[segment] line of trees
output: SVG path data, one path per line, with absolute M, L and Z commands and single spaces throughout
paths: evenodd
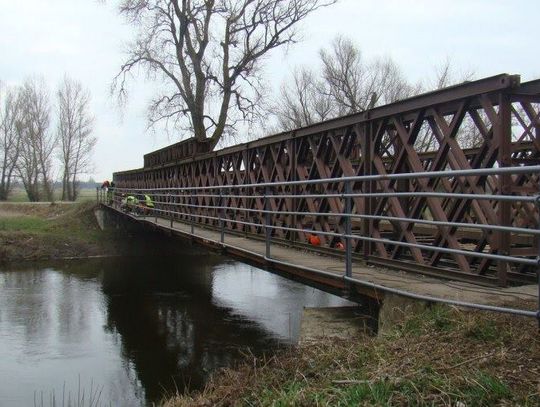
M 364 58 L 359 48 L 348 38 L 339 36 L 334 39 L 329 49 L 321 49 L 319 53 L 321 70 L 305 67 L 299 67 L 293 73 L 291 78 L 282 84 L 274 111 L 278 119 L 278 130 L 290 130 L 332 118 L 363 111 L 376 106 L 394 102 L 421 92 L 420 85 L 409 83 L 403 75 L 399 66 L 389 57 L 369 61 Z
M 449 60 L 436 71 L 434 80 L 426 84 L 412 83 L 405 78 L 398 64 L 389 57 L 370 60 L 366 60 L 357 45 L 350 39 L 338 35 L 328 49 L 321 49 L 319 53 L 321 70 L 301 66 L 292 73 L 292 77 L 286 80 L 282 85 L 273 110 L 278 118 L 278 130 L 288 130 L 309 125 L 321 121 L 345 115 L 364 111 L 377 106 L 395 102 L 428 90 L 439 89 L 458 81 L 451 72 L 451 66 Z
M 442 88 L 473 79 L 474 74 L 470 72 L 457 74 L 449 59 L 436 68 L 430 78 L 422 83 L 411 83 L 403 74 L 399 65 L 389 57 L 369 60 L 363 56 L 358 46 L 350 39 L 338 35 L 328 49 L 321 49 L 319 53 L 320 69 L 314 69 L 303 66 L 296 69 L 282 85 L 272 110 L 277 118 L 277 127 L 270 130 L 277 132 L 290 130 L 344 115 L 361 112 L 377 106 L 395 102 L 421 93 Z M 475 125 L 472 118 L 467 116 L 457 135 L 458 142 L 465 148 L 478 146 L 482 142 L 482 137 Z M 425 122 L 415 143 L 415 148 L 419 151 L 430 151 L 436 149 L 438 145 L 436 134 L 429 125 Z
M 54 98 L 55 106 L 44 81 L 36 78 L 27 79 L 21 86 L 0 88 L 0 200 L 7 200 L 15 181 L 19 181 L 23 186 L 30 201 L 53 201 L 55 173 L 60 167 L 62 182 L 62 200 L 73 201 L 77 199 L 79 192 L 78 177 L 91 169 L 92 152 L 97 140 L 92 133 L 94 119 L 90 112 L 90 95 L 80 82 L 72 79 L 66 75 L 57 90 Z

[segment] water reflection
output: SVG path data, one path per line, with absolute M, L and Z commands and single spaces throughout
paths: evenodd
M 127 373 L 121 365 L 121 359 L 109 337 L 103 334 L 104 317 L 106 310 L 99 280 L 82 280 L 75 275 L 67 275 L 52 269 L 43 269 L 36 271 L 0 272 L 0 405 L 10 406 L 33 405 L 36 391 L 38 401 L 43 390 L 46 406 L 53 389 L 58 397 L 66 386 L 66 398 L 74 399 L 79 388 L 89 391 L 92 379 L 97 383 L 122 383 L 120 392 L 113 394 L 104 393 L 104 398 L 120 400 L 137 405 L 141 399 L 135 396 L 136 392 L 125 379 Z
M 344 305 L 346 302 L 340 298 L 305 285 L 294 283 L 281 277 L 238 262 L 219 265 L 212 277 L 212 300 L 216 306 L 229 308 L 232 314 L 244 317 L 256 323 L 275 338 L 278 338 L 287 343 L 294 343 L 298 340 L 303 307 L 330 307 Z
M 78 380 L 88 389 L 91 380 L 103 387 L 101 400 L 116 405 L 137 405 L 159 400 L 165 391 L 171 393 L 186 386 L 193 389 L 203 386 L 210 373 L 217 368 L 231 365 L 239 356 L 239 349 L 248 348 L 257 354 L 297 340 L 302 307 L 341 305 L 343 300 L 244 264 L 232 261 L 219 256 L 187 248 L 180 256 L 169 257 L 163 256 L 114 259 L 63 264 L 48 268 L 0 272 L 0 405 L 33 405 L 33 390 L 50 393 L 54 388 L 58 399 L 64 385 L 74 394 L 77 390 Z

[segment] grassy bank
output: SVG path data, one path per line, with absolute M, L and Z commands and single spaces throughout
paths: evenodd
M 280 406 L 433 405 L 466 406 L 519 405 L 540 406 L 540 338 L 535 320 L 489 313 L 467 312 L 443 306 L 435 306 L 420 314 L 409 317 L 392 332 L 379 337 L 362 337 L 345 341 L 323 340 L 302 345 L 292 350 L 264 359 L 252 359 L 235 369 L 220 371 L 202 393 L 175 397 L 165 402 L 163 406 Z
M 114 246 L 114 236 L 109 233 L 100 231 L 95 220 L 93 213 L 94 204 L 90 201 L 76 204 L 22 203 L 0 203 L 0 263 L 28 260 L 34 260 L 69 257 L 82 257 L 94 255 L 109 254 Z

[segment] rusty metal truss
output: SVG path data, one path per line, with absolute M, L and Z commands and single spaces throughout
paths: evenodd
M 145 156 L 145 168 L 115 173 L 114 180 L 118 188 L 172 188 L 211 187 L 359 176 L 540 165 L 540 80 L 520 83 L 519 76 L 503 74 L 412 97 L 402 101 L 206 154 L 205 147 L 194 146 L 192 140 L 174 145 Z M 538 238 L 498 230 L 494 231 L 365 218 L 352 221 L 352 232 L 375 238 L 374 241 L 358 241 L 354 243 L 355 256 L 373 264 L 454 278 L 491 280 L 500 285 L 516 282 L 534 281 L 535 269 L 527 266 L 515 267 L 507 263 L 450 253 L 426 251 L 416 247 L 381 243 L 375 239 L 390 239 L 394 241 L 504 255 L 537 256 Z M 538 207 L 530 201 L 518 202 L 429 196 L 429 192 L 456 194 L 484 194 L 526 196 L 539 194 L 540 179 L 536 173 L 479 176 L 375 180 L 353 183 L 351 192 L 367 194 L 352 199 L 352 212 L 358 214 L 458 223 L 538 228 Z M 274 188 L 269 210 L 280 212 L 272 215 L 271 224 L 325 232 L 345 233 L 346 221 L 331 215 L 345 211 L 343 200 L 334 195 L 344 193 L 345 183 L 326 184 L 284 185 Z M 175 219 L 189 221 L 198 214 L 197 221 L 210 227 L 220 228 L 216 206 L 228 205 L 232 208 L 245 208 L 251 211 L 224 210 L 225 229 L 254 237 L 263 236 L 265 219 L 265 200 L 252 189 L 246 188 L 244 195 L 229 197 L 202 193 L 195 197 L 155 195 L 156 207 L 165 207 L 171 202 L 187 205 L 184 213 L 175 213 Z M 308 244 L 305 232 L 283 229 L 272 230 L 272 239 L 299 245 Z M 321 247 L 334 248 L 339 238 L 321 234 Z M 411 192 L 407 195 L 389 196 L 396 192 Z M 329 197 L 309 197 L 323 193 Z

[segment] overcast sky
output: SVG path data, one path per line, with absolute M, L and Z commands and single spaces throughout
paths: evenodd
M 540 78 L 540 55 L 538 51 L 537 29 L 540 0 L 417 0 L 340 0 L 336 5 L 314 13 L 302 25 L 303 41 L 285 51 L 277 51 L 265 60 L 267 80 L 276 91 L 292 69 L 299 64 L 318 67 L 318 50 L 329 44 L 336 35 L 343 34 L 356 42 L 366 57 L 391 56 L 401 67 L 406 77 L 416 83 L 433 74 L 434 68 L 449 58 L 458 70 L 475 72 L 478 78 L 501 73 L 522 74 L 522 81 Z M 95 168 L 92 174 L 98 181 L 111 177 L 112 172 L 141 167 L 144 153 L 177 141 L 162 134 L 145 131 L 146 103 L 153 87 L 141 78 L 132 85 L 129 103 L 120 111 L 109 92 L 110 85 L 122 62 L 124 45 L 130 39 L 131 31 L 116 11 L 114 1 L 102 2 L 94 0 L 0 0 L 0 82 L 7 86 L 21 84 L 28 76 L 39 75 L 45 79 L 53 93 L 65 73 L 82 82 L 91 92 L 96 135 L 98 140 L 94 156 Z

